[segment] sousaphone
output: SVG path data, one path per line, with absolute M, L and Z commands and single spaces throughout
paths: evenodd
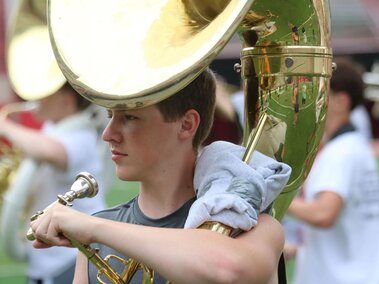
M 243 160 L 248 162 L 253 151 L 257 150 L 291 166 L 292 172 L 289 182 L 274 204 L 275 218 L 281 220 L 293 198 L 302 184 L 312 165 L 324 129 L 329 81 L 332 70 L 332 52 L 330 46 L 330 12 L 327 0 L 208 0 L 128 0 L 48 0 L 48 23 L 51 41 L 58 64 L 67 79 L 79 93 L 94 103 L 108 108 L 129 109 L 140 108 L 154 104 L 174 94 L 195 79 L 216 57 L 235 33 L 239 35 L 242 44 L 241 63 L 236 65 L 236 70 L 241 72 L 245 95 L 245 120 L 243 144 L 248 147 Z M 127 266 L 122 274 L 116 273 L 108 263 L 108 258 L 104 260 L 90 248 L 72 240 L 76 247 L 87 256 L 99 270 L 99 282 L 104 275 L 113 283 L 127 283 L 135 269 L 145 269 L 142 263 L 125 261 Z M 153 272 L 148 268 L 144 274 L 145 283 L 153 283 Z
M 289 204 L 300 188 L 312 165 L 323 132 L 330 78 L 332 70 L 332 52 L 330 46 L 330 15 L 328 0 L 290 0 L 286 1 L 236 0 L 216 0 L 212 1 L 192 0 L 129 1 L 121 0 L 110 1 L 94 0 L 49 0 L 49 28 L 53 49 L 59 65 L 65 76 L 78 92 L 96 104 L 110 108 L 130 109 L 144 107 L 158 102 L 177 92 L 191 81 L 214 60 L 233 35 L 237 33 L 242 42 L 241 63 L 235 68 L 241 72 L 245 95 L 245 120 L 243 144 L 248 148 L 244 159 L 248 160 L 253 151 L 257 150 L 291 166 L 292 172 L 289 182 L 274 204 L 276 219 L 281 220 Z

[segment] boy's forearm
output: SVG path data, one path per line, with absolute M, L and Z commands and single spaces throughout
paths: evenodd
M 94 242 L 99 242 L 142 262 L 174 283 L 222 283 L 226 282 L 251 283 L 252 279 L 268 279 L 274 270 L 277 260 L 282 248 L 282 241 L 280 235 L 274 229 L 273 233 L 280 236 L 274 237 L 271 242 L 277 242 L 266 246 L 267 240 L 260 240 L 262 232 L 267 233 L 268 227 L 264 224 L 256 229 L 255 236 L 244 236 L 240 239 L 234 239 L 205 230 L 193 229 L 167 229 L 147 227 L 116 222 L 106 220 L 98 224 Z M 256 239 L 256 244 L 250 244 Z M 263 263 L 262 258 L 267 259 Z
M 159 228 L 123 223 L 95 217 L 84 214 L 59 204 L 54 204 L 39 218 L 32 222 L 31 226 L 37 238 L 48 244 L 61 245 L 68 245 L 67 239 L 62 238 L 62 234 L 83 244 L 101 243 L 146 265 L 174 283 L 266 283 L 275 270 L 284 245 L 284 235 L 280 223 L 273 218 L 266 214 L 261 214 L 257 225 L 253 230 L 240 234 L 236 239 L 203 229 L 181 229 Z M 88 272 L 83 269 L 81 275 Z

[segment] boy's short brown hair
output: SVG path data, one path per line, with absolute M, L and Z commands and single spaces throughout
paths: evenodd
M 157 104 L 158 108 L 162 114 L 165 121 L 168 122 L 175 121 L 184 115 L 188 110 L 193 109 L 199 113 L 200 117 L 200 122 L 199 127 L 194 137 L 192 144 L 194 149 L 198 149 L 208 135 L 212 127 L 213 123 L 216 95 L 216 86 L 215 77 L 212 71 L 207 67 L 197 78 L 184 88 L 177 93 L 162 101 Z

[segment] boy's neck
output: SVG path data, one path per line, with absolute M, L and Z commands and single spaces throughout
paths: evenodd
M 144 214 L 150 218 L 155 219 L 161 218 L 170 215 L 181 207 L 189 200 L 195 196 L 194 189 L 192 192 L 185 195 L 182 194 L 169 196 L 169 194 L 165 197 L 160 198 L 156 198 L 156 196 L 151 196 L 147 194 L 141 190 L 138 199 L 138 204 L 141 210 Z
M 190 199 L 196 195 L 193 186 L 193 179 L 196 156 L 195 154 L 192 158 L 180 159 L 187 162 L 182 162 L 178 165 L 172 168 L 171 172 L 167 172 L 164 176 L 162 175 L 153 181 L 146 182 L 141 182 L 139 198 L 138 199 L 139 206 L 142 212 L 147 216 L 153 218 L 160 218 L 168 215 L 175 211 Z

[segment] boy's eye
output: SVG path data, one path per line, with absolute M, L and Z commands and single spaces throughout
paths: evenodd
M 129 113 L 127 113 L 123 111 L 117 111 L 115 112 L 110 109 L 108 110 L 107 111 L 107 117 L 108 119 L 112 119 L 115 115 L 118 119 L 124 119 L 126 121 L 137 120 L 138 118 L 138 117 Z
M 126 120 L 136 120 L 137 118 L 137 117 L 130 115 L 126 115 L 124 116 Z

